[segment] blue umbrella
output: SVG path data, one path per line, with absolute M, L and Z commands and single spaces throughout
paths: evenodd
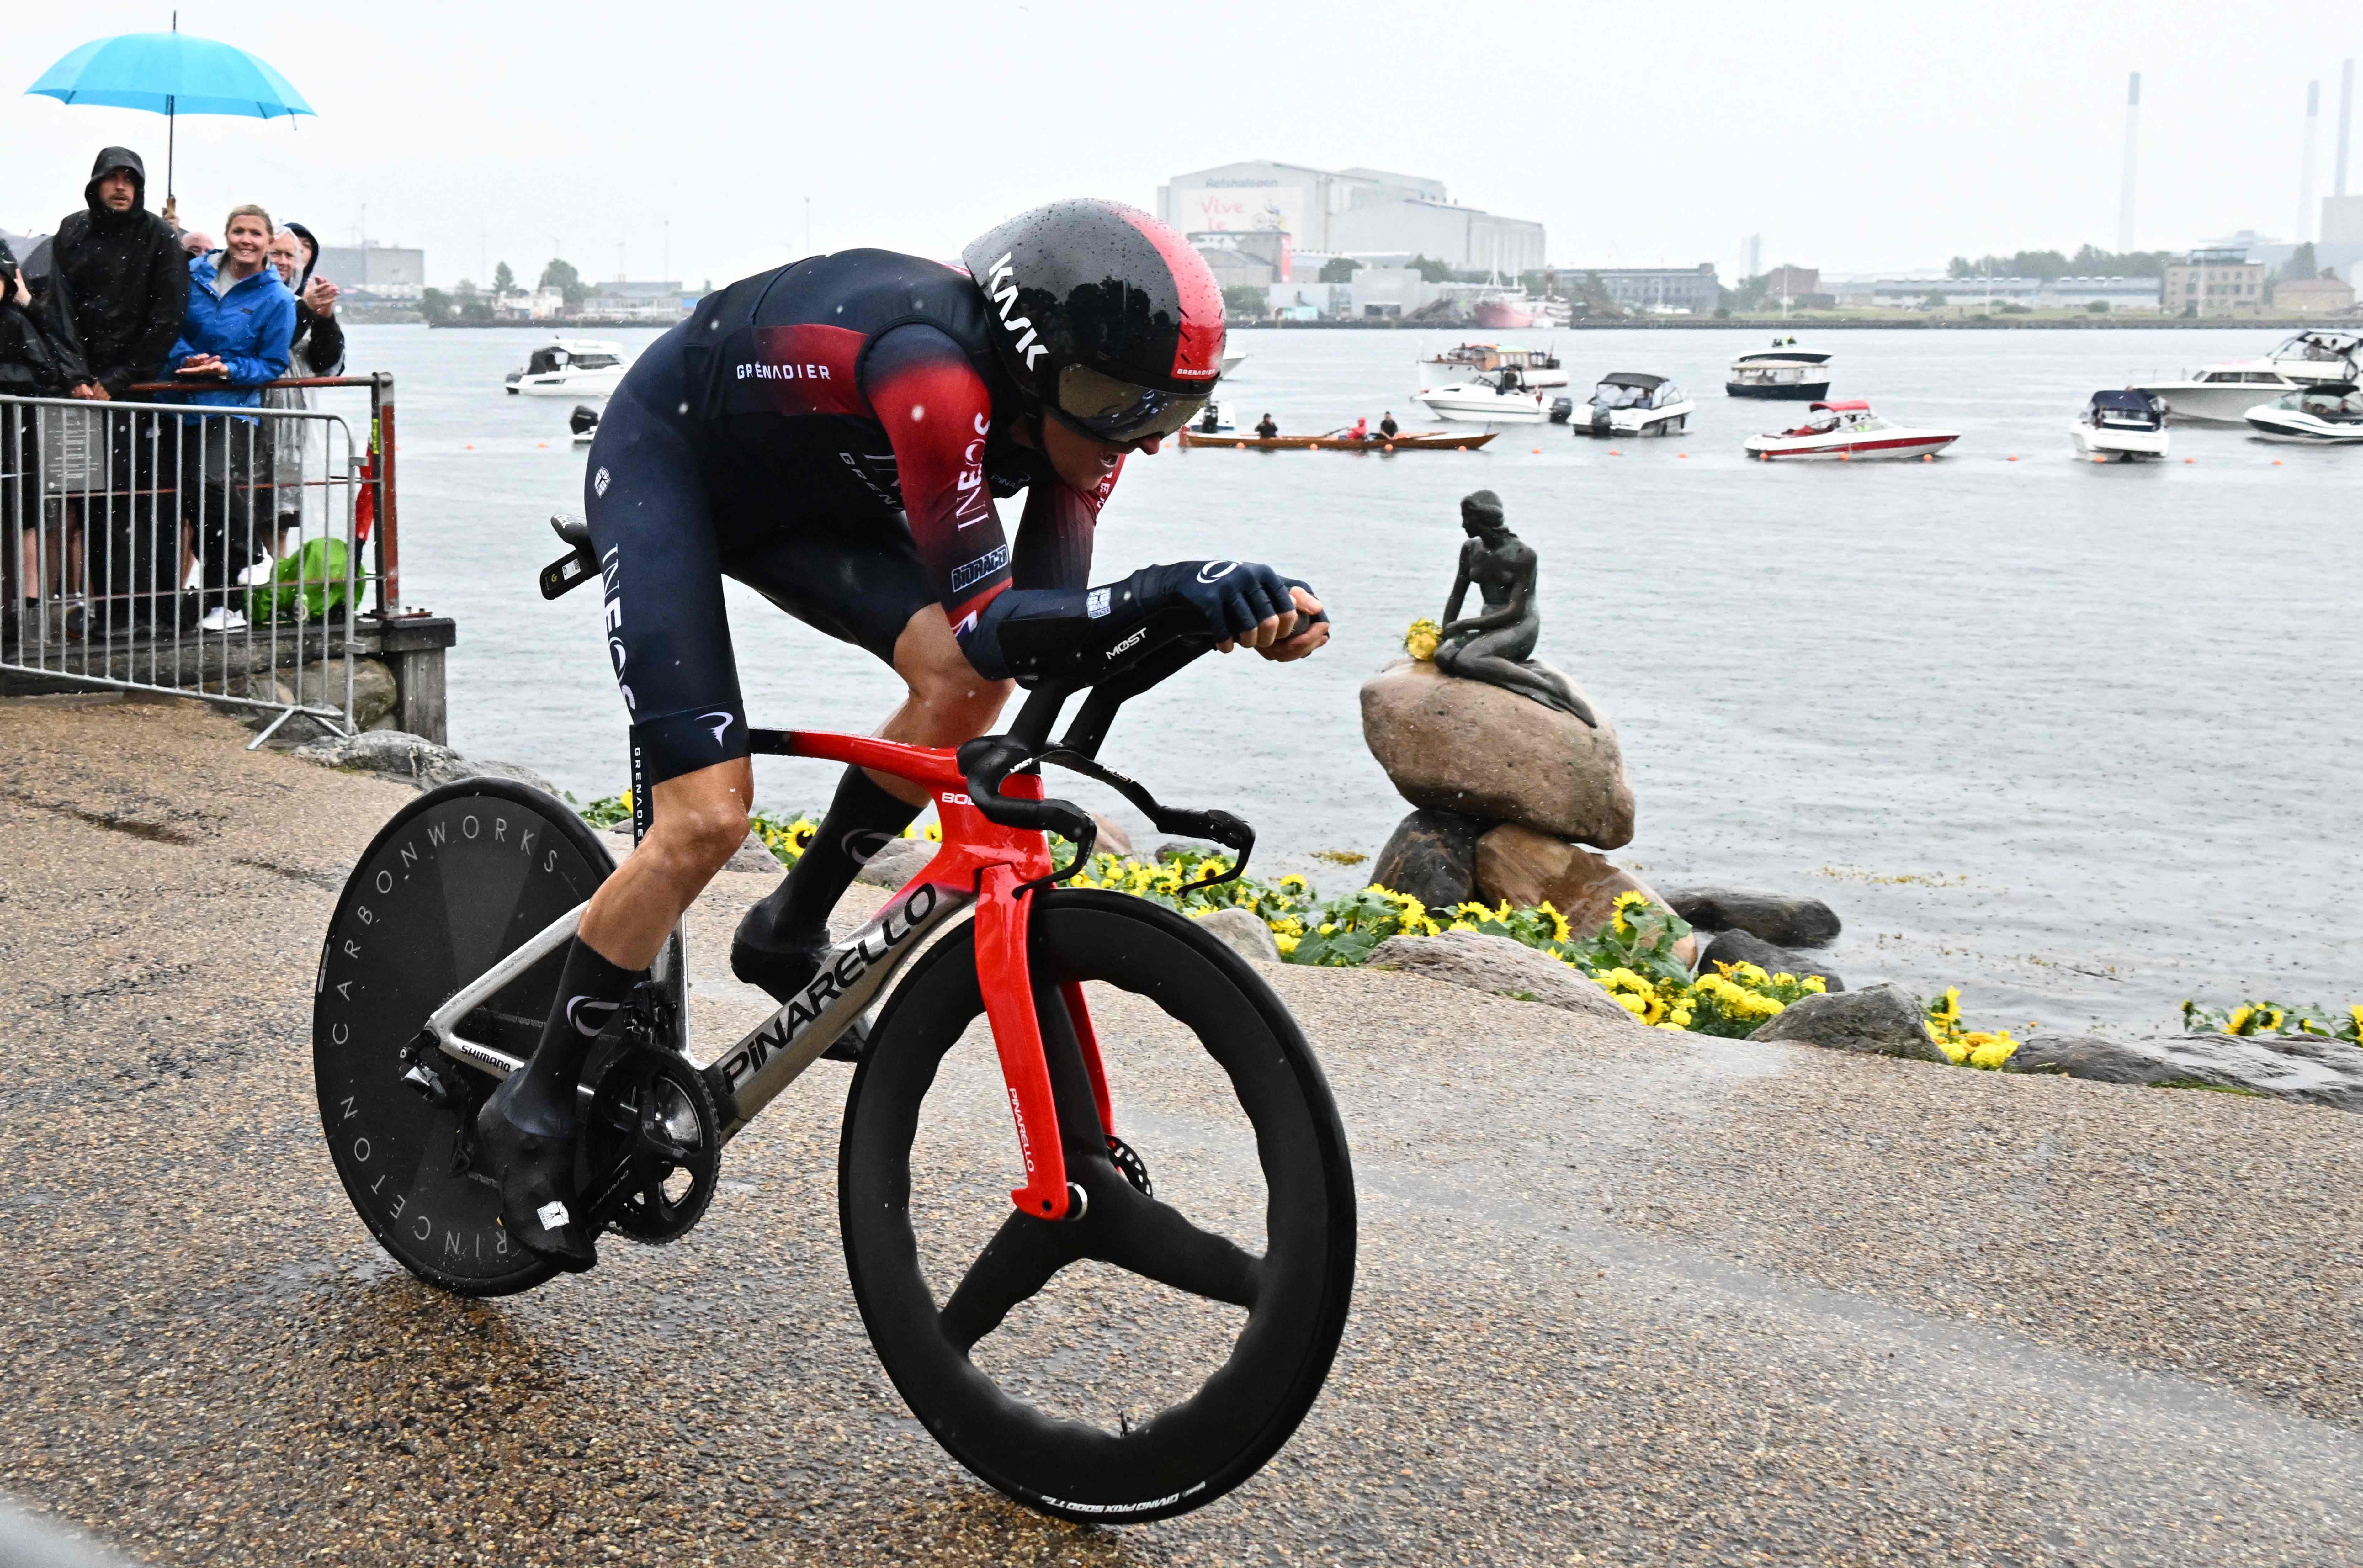
M 68 103 L 132 108 L 165 114 L 171 123 L 181 113 L 269 118 L 316 114 L 298 92 L 273 68 L 251 53 L 217 41 L 174 32 L 130 34 L 94 40 L 74 50 L 48 70 L 27 92 Z M 168 198 L 172 191 L 174 132 L 168 128 Z

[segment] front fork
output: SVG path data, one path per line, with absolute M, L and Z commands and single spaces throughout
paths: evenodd
M 1012 1202 L 1024 1213 L 1053 1221 L 1081 1216 L 1083 1195 L 1068 1178 L 1058 1114 L 1030 975 L 1026 935 L 1033 900 L 1018 891 L 1024 880 L 1015 867 L 994 864 L 981 871 L 975 920 L 977 965 L 985 1007 L 1013 1111 L 1026 1184 L 1011 1193 Z M 1113 1136 L 1115 1130 L 1104 1065 L 1080 982 L 1067 980 L 1059 988 L 1093 1096 L 1104 1136 Z

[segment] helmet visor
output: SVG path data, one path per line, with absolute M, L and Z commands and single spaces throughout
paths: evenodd
M 1121 444 L 1171 436 L 1188 424 L 1204 403 L 1211 388 L 1178 392 L 1139 386 L 1080 364 L 1064 367 L 1059 375 L 1057 404 L 1060 413 L 1090 434 L 1107 442 Z

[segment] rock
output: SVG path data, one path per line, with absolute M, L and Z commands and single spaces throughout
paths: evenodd
M 1618 895 L 1636 890 L 1662 909 L 1666 904 L 1647 884 L 1583 847 L 1512 823 L 1488 830 L 1477 842 L 1476 885 L 1480 900 L 1527 908 L 1548 901 L 1567 921 L 1577 937 L 1588 937 L 1610 922 Z M 1696 939 L 1686 935 L 1676 942 L 1675 952 L 1684 964 L 1695 963 Z
M 1712 973 L 1716 964 L 1752 963 L 1770 974 L 1786 972 L 1803 978 L 1809 976 L 1820 977 L 1829 992 L 1841 992 L 1847 988 L 1836 975 L 1741 930 L 1733 928 L 1715 934 L 1705 949 L 1696 969 L 1702 975 Z
M 397 698 L 396 683 L 389 667 L 381 660 L 361 657 L 352 662 L 353 716 L 358 728 L 368 731 L 388 723 Z M 342 659 L 307 665 L 300 672 L 300 695 L 307 704 L 342 706 L 345 695 L 345 670 Z M 299 697 L 297 670 L 266 670 L 253 671 L 236 684 L 239 694 L 272 702 L 293 702 Z M 284 749 L 330 736 L 338 732 L 307 714 L 294 714 L 272 731 L 271 745 Z M 248 727 L 258 731 L 268 727 L 281 715 L 263 712 L 251 717 Z
M 1639 1021 L 1612 999 L 1597 983 L 1546 955 L 1504 936 L 1462 932 L 1449 932 L 1432 937 L 1395 936 L 1379 944 L 1365 966 L 1398 970 L 1513 999 L 1531 1000 L 1609 1021 L 1639 1026 Z
M 1370 881 L 1416 897 L 1431 908 L 1460 903 L 1472 898 L 1476 883 L 1476 845 L 1489 824 L 1481 820 L 1442 810 L 1421 809 L 1405 815 L 1381 850 Z
M 1834 942 L 1842 930 L 1839 919 L 1825 901 L 1809 898 L 1793 898 L 1768 891 L 1716 886 L 1670 889 L 1667 898 L 1671 908 L 1693 926 L 1708 931 L 1743 930 L 1772 944 L 1787 947 L 1820 947 Z
M 1413 805 L 1525 825 L 1553 836 L 1614 849 L 1633 836 L 1635 807 L 1614 728 L 1603 718 L 1600 729 L 1489 684 L 1445 676 L 1431 663 L 1404 660 L 1391 666 L 1360 688 L 1364 740 L 1400 793 Z
M 1196 918 L 1195 924 L 1242 956 L 1258 962 L 1279 963 L 1282 959 L 1273 933 L 1264 922 L 1248 911 L 1237 909 L 1220 909 Z
M 557 796 L 556 787 L 534 770 L 517 764 L 484 759 L 471 759 L 423 737 L 398 730 L 377 730 L 352 736 L 329 735 L 295 748 L 290 755 L 321 766 L 397 779 L 423 790 L 471 778 L 484 777 L 510 779 Z
M 1121 856 L 1129 856 L 1133 852 L 1132 843 L 1127 833 L 1120 826 L 1098 812 L 1092 812 L 1098 830 L 1095 851 L 1109 853 Z
M 857 881 L 898 890 L 917 875 L 941 847 L 937 843 L 922 838 L 898 838 L 890 841 L 856 872 Z
M 1950 1065 L 1924 1023 L 1922 1004 L 1915 998 L 1883 982 L 1851 992 L 1809 996 L 1792 1003 L 1749 1035 L 1752 1040 L 1806 1043 L 1831 1049 L 1902 1057 Z
M 760 836 L 751 830 L 723 869 L 730 872 L 751 873 L 777 876 L 785 868 Z
M 2023 1073 L 2050 1072 L 2102 1082 L 2134 1085 L 2204 1084 L 2353 1111 L 2363 1111 L 2363 1048 L 2340 1041 L 2306 1036 L 2197 1034 L 2113 1036 L 2038 1033 L 2023 1040 L 2004 1069 Z

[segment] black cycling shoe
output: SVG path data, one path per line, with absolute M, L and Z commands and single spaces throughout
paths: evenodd
M 768 922 L 766 904 L 760 903 L 750 908 L 735 934 L 731 953 L 732 972 L 740 981 L 758 987 L 783 1005 L 800 994 L 817 974 L 830 945 L 825 935 L 777 948 L 757 939 Z M 822 1055 L 828 1059 L 849 1062 L 859 1059 L 857 1044 L 849 1035 L 833 1043 Z
M 481 1109 L 476 1121 L 477 1143 L 495 1175 L 501 1193 L 504 1226 L 527 1250 L 570 1272 L 584 1272 L 596 1265 L 597 1254 L 574 1190 L 575 1133 L 571 1127 L 557 1135 L 522 1125 L 509 1119 L 516 1090 L 525 1076 L 521 1071 L 504 1083 Z

